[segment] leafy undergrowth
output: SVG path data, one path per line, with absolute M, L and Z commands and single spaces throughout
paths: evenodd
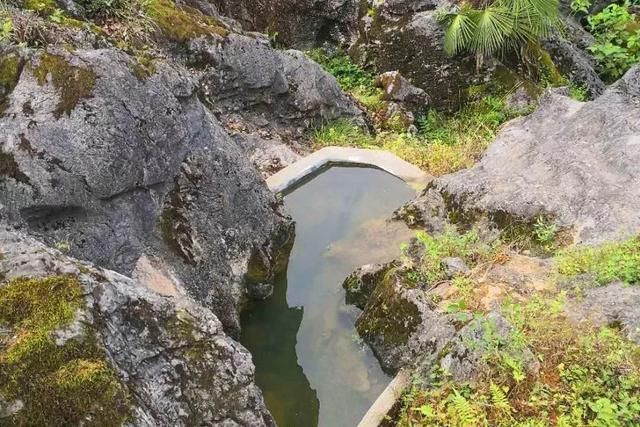
M 601 284 L 607 284 L 617 280 L 628 284 L 640 282 L 640 236 L 635 236 L 623 242 L 611 242 L 595 247 L 583 247 L 571 249 L 561 252 L 556 260 L 559 272 L 568 277 L 586 274 L 593 276 Z
M 495 136 L 500 125 L 510 119 L 530 111 L 511 111 L 505 105 L 504 97 L 489 96 L 485 93 L 479 94 L 460 111 L 453 114 L 445 114 L 434 110 L 414 119 L 418 132 L 409 133 L 408 129 L 411 124 L 406 115 L 399 112 L 391 112 L 387 110 L 388 103 L 381 99 L 382 90 L 374 86 L 375 76 L 350 60 L 346 54 L 339 52 L 330 54 L 320 48 L 306 53 L 324 68 L 323 69 L 334 76 L 343 90 L 352 95 L 368 113 L 376 130 L 375 136 L 349 120 L 343 119 L 328 123 L 316 130 L 313 136 L 316 147 L 335 146 L 346 146 L 387 150 L 412 163 L 432 174 L 438 176 L 457 171 L 471 166 L 479 159 Z
M 0 331 L 10 331 L 4 335 L 0 332 L 0 397 L 7 402 L 21 401 L 24 406 L 22 410 L 3 420 L 13 425 L 31 426 L 36 425 L 58 426 L 75 425 L 120 425 L 128 418 L 128 400 L 127 395 L 97 342 L 96 336 L 86 327 L 85 332 L 65 340 L 56 339 L 55 332 L 71 325 L 84 304 L 83 289 L 75 278 L 68 276 L 55 276 L 42 279 L 16 278 L 0 288 Z
M 444 371 L 435 372 L 428 384 L 415 383 L 405 395 L 398 425 L 402 427 L 415 426 L 457 426 L 461 427 L 494 426 L 522 427 L 565 426 L 631 427 L 640 425 L 640 347 L 624 339 L 619 331 L 608 327 L 592 328 L 586 325 L 578 326 L 569 323 L 562 315 L 562 296 L 555 299 L 534 298 L 526 304 L 506 303 L 502 312 L 515 328 L 508 342 L 496 342 L 486 347 L 491 349 L 486 355 L 483 371 L 478 373 L 478 380 L 472 383 L 455 383 Z M 526 346 L 531 349 L 540 363 L 539 374 L 527 376 L 521 366 L 509 356 L 511 348 Z
M 436 176 L 447 174 L 472 166 L 478 160 L 495 137 L 500 125 L 511 118 L 516 117 L 519 113 L 506 110 L 503 99 L 489 96 L 468 105 L 463 110 L 450 116 L 433 111 L 426 116 L 418 119 L 418 134 L 410 134 L 404 131 L 392 130 L 379 132 L 375 135 L 371 135 L 348 120 L 342 119 L 319 128 L 314 135 L 315 144 L 319 147 L 330 146 L 346 146 L 381 149 L 392 152 L 407 161 Z

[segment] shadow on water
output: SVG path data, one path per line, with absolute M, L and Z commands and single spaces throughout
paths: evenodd
M 400 243 L 409 239 L 412 233 L 403 225 L 386 221 L 394 210 L 416 195 L 414 191 L 402 181 L 378 169 L 346 167 L 332 167 L 285 195 L 285 206 L 296 222 L 296 239 L 290 257 L 287 272 L 277 280 L 273 296 L 267 301 L 254 303 L 243 312 L 241 342 L 251 351 L 256 367 L 256 381 L 263 391 L 266 403 L 280 427 L 350 427 L 355 425 L 390 380 L 382 371 L 370 350 L 358 340 L 354 325 L 358 314 L 355 308 L 345 305 L 341 283 L 352 270 L 366 263 L 387 262 L 399 255 Z

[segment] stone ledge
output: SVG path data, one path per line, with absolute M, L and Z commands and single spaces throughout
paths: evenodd
M 290 165 L 268 178 L 266 182 L 269 189 L 276 193 L 283 192 L 309 176 L 325 167 L 337 165 L 371 166 L 385 171 L 401 179 L 418 190 L 422 189 L 434 178 L 422 170 L 387 151 L 340 147 L 326 147 L 309 155 Z

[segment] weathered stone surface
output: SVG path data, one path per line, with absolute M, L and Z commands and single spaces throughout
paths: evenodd
M 403 107 L 415 114 L 424 113 L 429 103 L 429 97 L 423 90 L 414 86 L 397 71 L 391 71 L 382 74 L 377 77 L 374 83 L 375 86 L 382 88 L 383 92 L 381 98 L 387 101 L 398 103 Z
M 554 63 L 560 72 L 567 77 L 573 83 L 586 89 L 589 95 L 594 98 L 600 95 L 605 89 L 605 85 L 596 71 L 596 60 L 585 50 L 595 42 L 592 36 L 571 16 L 567 16 L 562 20 L 568 28 L 562 34 L 556 33 L 547 39 L 543 41 L 542 45 L 549 54 Z
M 386 12 L 395 15 L 403 15 L 409 13 L 420 12 L 426 10 L 431 10 L 436 8 L 443 1 L 439 0 L 383 0 L 381 5 L 377 6 Z M 374 4 L 379 2 L 374 0 Z
M 6 280 L 23 276 L 36 277 L 65 274 L 75 276 L 86 291 L 86 309 L 78 313 L 72 326 L 58 332 L 59 339 L 79 339 L 86 327 L 96 332 L 98 344 L 106 353 L 109 362 L 119 375 L 119 379 L 129 392 L 131 399 L 131 425 L 142 426 L 177 425 L 274 426 L 272 418 L 266 409 L 260 391 L 253 382 L 254 370 L 250 355 L 242 346 L 225 335 L 220 322 L 211 312 L 183 296 L 172 298 L 162 297 L 129 278 L 64 256 L 20 232 L 10 231 L 4 225 L 0 230 L 0 271 Z M 0 414 L 22 410 L 19 400 L 4 406 L 0 405 Z
M 282 43 L 287 46 L 305 49 L 325 43 L 338 43 L 347 41 L 357 18 L 358 1 L 354 0 L 281 0 L 277 1 L 245 0 L 230 1 L 218 0 L 210 0 L 216 5 L 222 14 L 238 20 L 246 30 L 257 31 L 274 35 L 277 42 Z
M 256 165 L 263 172 L 272 173 L 278 170 L 280 166 L 271 167 L 265 164 L 263 155 L 258 153 L 266 153 L 272 160 L 274 152 L 279 159 L 293 158 L 280 144 L 285 144 L 297 152 L 310 149 L 308 131 L 316 126 L 341 117 L 351 118 L 364 123 L 363 114 L 354 101 L 342 92 L 335 79 L 301 52 L 293 50 L 274 50 L 265 39 L 232 33 L 223 42 L 200 39 L 190 42 L 187 62 L 206 67 L 199 77 L 201 94 L 228 130 L 239 139 L 241 134 L 247 135 L 247 139 L 240 144 L 247 147 Z
M 238 331 L 237 307 L 244 293 L 243 280 L 251 258 L 257 260 L 263 273 L 259 281 L 268 282 L 273 276 L 277 255 L 290 236 L 290 221 L 283 217 L 276 201 L 238 146 L 232 141 L 198 99 L 195 86 L 185 69 L 159 62 L 153 75 L 145 79 L 136 77 L 132 60 L 116 50 L 77 50 L 73 54 L 50 47 L 49 53 L 25 52 L 29 65 L 24 67 L 0 124 L 0 200 L 10 221 L 22 226 L 51 245 L 62 244 L 68 246 L 71 254 L 127 275 L 131 274 L 141 256 L 148 254 L 166 264 L 177 284 L 199 301 L 209 304 L 230 331 Z
M 444 28 L 437 22 L 435 10 L 427 10 L 418 13 L 396 16 L 386 13 L 379 13 L 373 18 L 365 17 L 361 23 L 358 39 L 350 49 L 350 53 L 358 62 L 372 66 L 377 72 L 398 71 L 414 85 L 424 90 L 430 97 L 431 105 L 437 108 L 454 109 L 458 107 L 468 87 L 483 81 L 484 73 L 477 73 L 474 60 L 469 57 L 452 58 L 446 55 L 443 48 Z
M 462 258 L 456 257 L 444 257 L 441 262 L 443 265 L 446 273 L 448 277 L 453 277 L 462 274 L 466 274 L 470 271 L 468 267 Z
M 434 187 L 464 209 L 506 213 L 515 217 L 529 219 L 543 213 L 552 216 L 560 226 L 573 228 L 576 242 L 592 243 L 621 238 L 640 231 L 640 118 L 640 67 L 635 67 L 594 101 L 582 104 L 557 91 L 549 91 L 544 95 L 538 110 L 529 116 L 514 120 L 503 128 L 480 162 L 473 168 L 443 177 L 435 181 Z
M 384 279 L 384 275 L 388 273 L 393 266 L 390 264 L 385 265 L 379 264 L 368 264 L 359 268 L 348 276 L 345 280 L 342 285 L 346 292 L 345 300 L 346 304 L 351 304 L 363 310 L 371 295 L 379 283 Z
M 428 360 L 435 361 L 446 344 L 455 334 L 455 328 L 446 316 L 433 310 L 428 299 L 428 295 L 421 289 L 408 287 L 397 274 L 388 274 L 379 282 L 368 301 L 361 316 L 357 319 L 356 326 L 359 334 L 370 346 L 384 369 L 389 372 L 395 372 L 400 368 L 414 362 L 419 356 L 424 363 Z
M 640 287 L 625 285 L 619 282 L 615 282 L 606 286 L 583 290 L 584 295 L 577 299 L 568 301 L 565 310 L 568 316 L 575 321 L 581 322 L 586 321 L 598 326 L 619 326 L 629 339 L 640 344 Z
M 459 331 L 455 339 L 451 342 L 449 351 L 440 361 L 440 367 L 451 376 L 454 381 L 461 382 L 467 382 L 476 379 L 483 369 L 487 362 L 486 357 L 498 350 L 505 352 L 515 360 L 521 362 L 526 374 L 534 375 L 538 373 L 540 365 L 534 354 L 526 347 L 519 347 L 514 344 L 512 337 L 513 327 L 498 312 L 491 312 L 482 318 L 473 320 Z M 429 367 L 430 363 L 425 364 Z

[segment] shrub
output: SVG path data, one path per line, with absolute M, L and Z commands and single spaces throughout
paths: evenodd
M 598 62 L 602 76 L 608 81 L 612 81 L 620 77 L 633 65 L 640 62 L 640 21 L 636 15 L 630 12 L 632 6 L 626 1 L 621 5 L 613 3 L 600 12 L 588 18 L 589 27 L 596 41 L 589 49 Z
M 452 56 L 466 51 L 475 56 L 477 65 L 480 66 L 485 58 L 501 55 L 508 51 L 518 51 L 525 46 L 531 44 L 537 45 L 540 39 L 549 36 L 553 30 L 559 27 L 558 10 L 558 0 L 495 0 L 483 8 L 476 8 L 470 3 L 464 2 L 451 11 L 440 16 L 440 20 L 447 24 L 444 45 L 445 51 Z
M 600 284 L 607 284 L 616 280 L 620 280 L 626 283 L 635 283 L 640 282 L 640 235 L 619 243 L 607 243 L 597 247 L 584 247 L 571 249 L 560 253 L 556 260 L 559 272 L 567 276 L 574 276 L 585 273 L 593 275 Z

